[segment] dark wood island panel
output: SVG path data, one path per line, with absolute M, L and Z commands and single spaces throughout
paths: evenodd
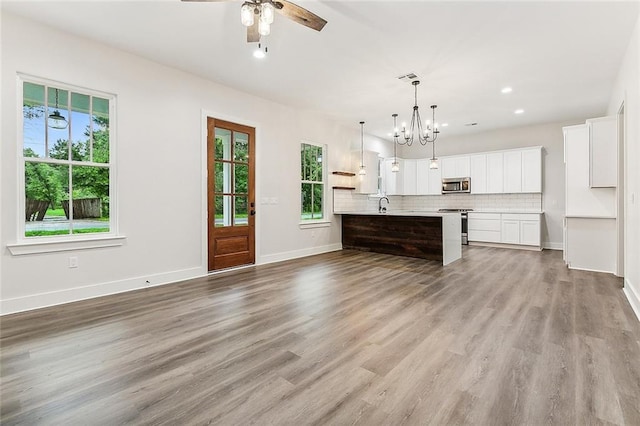
M 381 215 L 342 215 L 342 242 L 343 248 L 420 258 L 431 260 L 443 261 L 443 230 L 442 217 L 407 216 Z

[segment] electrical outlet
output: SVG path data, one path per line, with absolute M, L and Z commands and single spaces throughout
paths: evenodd
M 79 264 L 78 263 L 78 257 L 76 256 L 73 256 L 69 257 L 69 268 L 78 268 Z

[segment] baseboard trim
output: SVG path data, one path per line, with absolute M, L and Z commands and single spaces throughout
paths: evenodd
M 329 252 L 342 250 L 342 244 L 340 243 L 333 244 L 292 251 L 278 253 L 276 254 L 261 256 L 257 264 L 260 265 L 295 259 Z
M 470 241 L 467 245 L 474 246 L 479 246 L 499 248 L 503 248 L 520 250 L 533 251 L 541 251 L 543 248 L 536 246 L 518 245 L 512 244 L 498 243 L 482 242 Z
M 623 291 L 633 310 L 638 320 L 640 321 L 640 296 L 636 292 L 634 288 L 626 278 L 624 280 L 624 286 Z
M 563 250 L 563 244 L 561 241 L 560 243 L 556 242 L 544 242 L 543 245 L 543 249 L 554 250 Z
M 0 300 L 0 316 L 74 302 L 146 288 L 174 283 L 180 281 L 206 276 L 206 268 L 197 267 L 192 268 L 145 276 L 136 277 L 123 280 L 109 282 L 32 295 L 10 299 Z
M 584 271 L 601 273 L 605 273 L 615 275 L 614 271 L 606 270 L 593 269 L 577 267 L 571 266 L 571 264 L 567 264 L 568 269 Z

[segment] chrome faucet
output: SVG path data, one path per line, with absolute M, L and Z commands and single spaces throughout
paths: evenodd
M 386 196 L 379 198 L 379 210 L 378 208 L 379 213 L 385 213 L 387 210 L 387 208 L 382 206 L 382 201 L 385 200 L 387 201 L 387 205 L 390 203 L 388 198 Z

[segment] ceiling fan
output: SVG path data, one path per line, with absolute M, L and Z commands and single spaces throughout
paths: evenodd
M 270 32 L 270 25 L 273 21 L 274 11 L 300 24 L 320 32 L 328 21 L 293 3 L 286 0 L 246 0 L 241 7 L 241 21 L 247 28 L 247 42 L 259 42 L 261 36 L 267 36 Z M 231 0 L 181 0 L 187 2 L 214 2 L 229 1 Z

